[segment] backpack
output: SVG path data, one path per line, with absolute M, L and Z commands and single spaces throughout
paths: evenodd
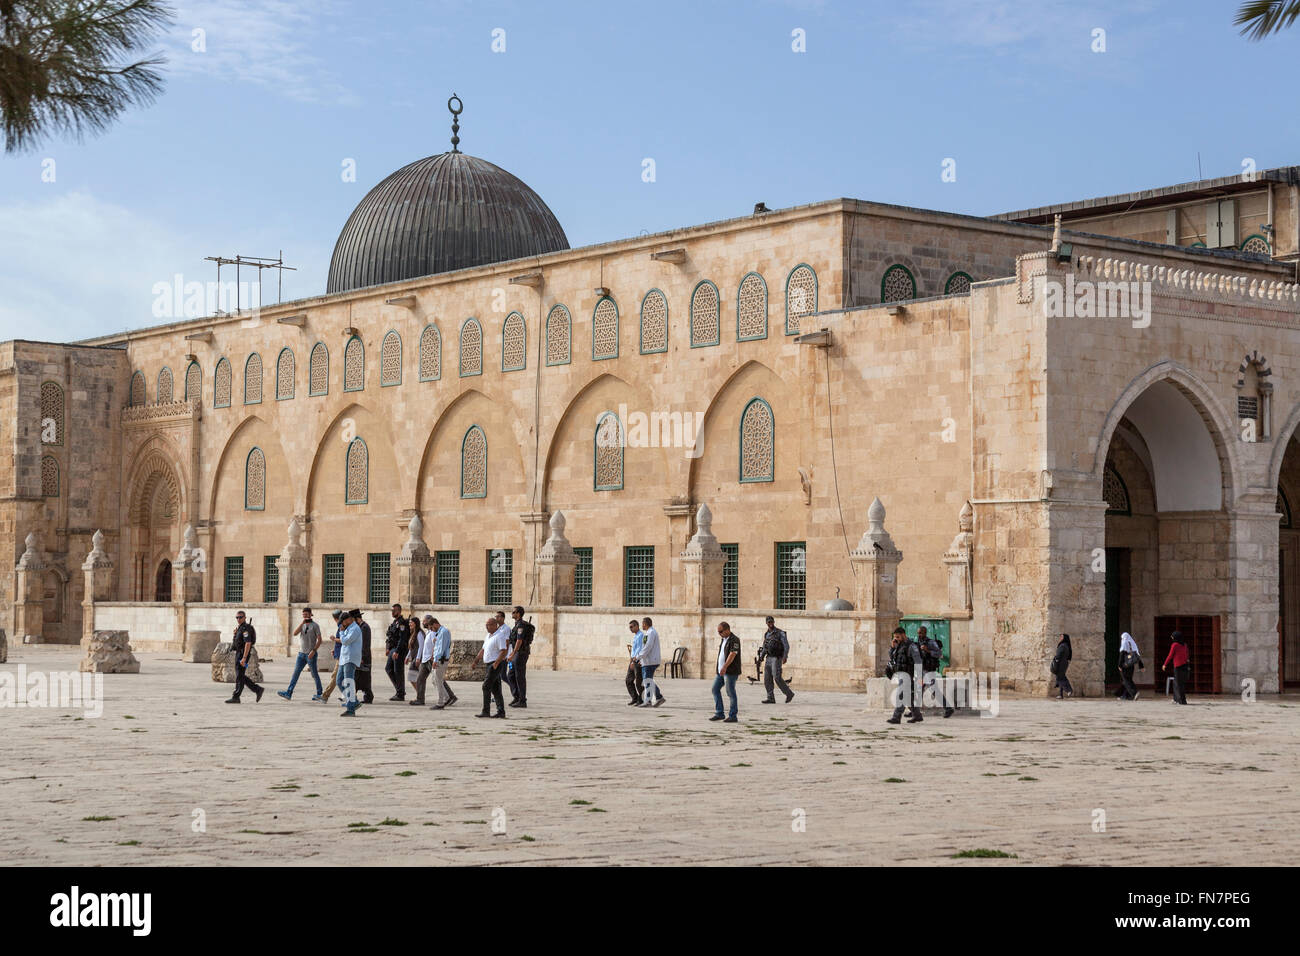
M 928 672 L 940 670 L 942 656 L 942 647 L 936 639 L 927 636 L 925 640 L 918 642 L 922 658 L 923 669 Z

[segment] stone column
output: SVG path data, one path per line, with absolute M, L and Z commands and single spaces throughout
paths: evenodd
M 897 569 L 903 558 L 884 526 L 886 511 L 879 498 L 874 497 L 868 512 L 869 526 L 850 556 L 856 570 L 856 609 L 864 615 L 855 639 L 854 667 L 866 669 L 869 675 L 881 675 L 888 656 L 893 629 L 897 626 L 900 615 L 897 600 Z
M 35 532 L 30 532 L 25 539 L 26 549 L 15 567 L 16 579 L 14 613 L 14 637 L 22 643 L 41 643 L 43 635 L 43 572 L 46 566 L 39 545 L 39 539 Z
M 723 589 L 722 572 L 727 559 L 711 529 L 712 513 L 706 504 L 701 503 L 696 512 L 696 532 L 689 540 L 684 551 L 680 555 L 684 573 L 684 607 L 691 610 L 723 607 Z
M 308 602 L 308 584 L 311 565 L 310 553 L 302 543 L 302 529 L 295 515 L 288 524 L 286 544 L 276 561 L 279 603 L 285 605 Z
M 549 519 L 550 535 L 538 553 L 536 560 L 538 607 L 573 605 L 575 577 L 578 558 L 565 534 L 566 520 L 562 512 L 557 510 Z
M 112 581 L 114 566 L 112 561 L 103 548 L 105 538 L 101 530 L 97 530 L 92 537 L 92 548 L 82 566 L 84 581 L 82 641 L 94 636 L 94 606 L 96 602 L 112 600 Z
M 1229 511 L 1230 533 L 1226 578 L 1233 583 L 1226 610 L 1220 622 L 1220 689 L 1223 694 L 1238 697 L 1243 693 L 1243 681 L 1249 681 L 1258 693 L 1276 693 L 1280 691 L 1277 623 L 1279 602 L 1278 559 L 1279 527 L 1276 508 L 1276 491 L 1251 489 L 1238 496 L 1236 506 Z
M 428 605 L 431 601 L 431 588 L 433 559 L 429 549 L 422 536 L 423 526 L 421 518 L 415 513 L 408 523 L 409 537 L 396 559 L 397 575 L 396 601 L 407 608 L 417 605 Z
M 187 525 L 184 532 L 183 544 L 173 564 L 173 599 L 183 604 L 203 602 L 203 582 L 205 567 L 205 556 L 203 550 L 198 547 L 194 525 Z

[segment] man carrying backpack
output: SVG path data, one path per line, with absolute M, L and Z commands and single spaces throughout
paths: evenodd
M 918 629 L 917 644 L 921 657 L 923 671 L 922 682 L 922 693 L 926 686 L 934 685 L 944 710 L 943 717 L 950 718 L 954 710 L 947 699 L 943 684 L 939 682 L 942 663 L 942 645 L 938 639 L 929 636 L 927 626 L 921 625 Z
M 894 630 L 888 664 L 885 669 L 886 678 L 901 675 L 897 693 L 897 703 L 891 717 L 886 722 L 893 724 L 900 724 L 905 707 L 910 705 L 909 722 L 921 722 L 923 719 L 918 701 L 919 689 L 916 684 L 916 677 L 923 672 L 923 665 L 920 651 L 916 644 L 909 640 L 904 629 L 900 626 Z

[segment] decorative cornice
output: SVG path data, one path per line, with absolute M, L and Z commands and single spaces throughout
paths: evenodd
M 125 407 L 122 411 L 122 423 L 126 425 L 153 422 L 163 422 L 172 421 L 176 422 L 191 421 L 197 419 L 200 406 L 198 402 L 182 401 L 172 403 Z

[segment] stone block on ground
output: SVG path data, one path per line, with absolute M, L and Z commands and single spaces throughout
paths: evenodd
M 102 673 L 139 673 L 140 665 L 132 652 L 127 631 L 120 631 L 98 630 L 89 638 L 82 642 L 87 656 L 80 662 L 80 671 Z
M 211 663 L 213 651 L 221 642 L 221 632 L 214 630 L 190 630 L 187 635 L 185 651 L 182 656 L 182 660 L 193 663 Z
M 236 679 L 236 658 L 232 643 L 222 642 L 215 646 L 211 656 L 212 682 L 234 683 Z M 263 678 L 255 645 L 249 653 L 246 677 L 255 683 L 261 683 Z
M 474 662 L 484 642 L 480 640 L 462 640 L 452 639 L 451 644 L 451 652 L 445 679 L 453 681 L 476 681 L 481 683 L 487 676 L 486 669 L 482 663 Z

